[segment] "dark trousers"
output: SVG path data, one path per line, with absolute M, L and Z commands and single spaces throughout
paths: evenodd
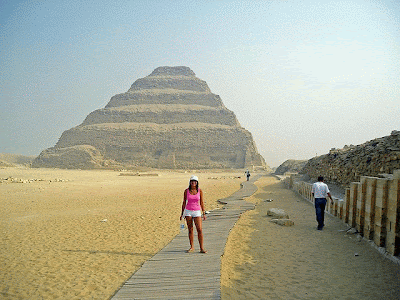
M 318 223 L 318 229 L 322 229 L 324 225 L 324 213 L 327 201 L 326 198 L 315 198 L 315 205 L 316 215 L 316 219 Z

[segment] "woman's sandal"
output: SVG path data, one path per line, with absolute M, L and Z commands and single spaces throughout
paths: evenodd
M 185 251 L 188 253 L 191 253 L 195 251 L 193 250 L 195 249 L 191 248 Z
M 200 253 L 206 254 L 207 252 L 207 250 L 201 250 Z

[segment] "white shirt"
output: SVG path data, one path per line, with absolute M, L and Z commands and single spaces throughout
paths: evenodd
M 314 194 L 314 198 L 326 198 L 328 193 L 330 193 L 328 186 L 325 183 L 321 182 L 315 182 L 312 187 L 312 193 Z

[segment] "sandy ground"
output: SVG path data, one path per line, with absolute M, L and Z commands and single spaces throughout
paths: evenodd
M 222 260 L 221 281 L 222 299 L 363 299 L 400 299 L 400 265 L 383 256 L 365 240 L 360 239 L 355 235 L 346 234 L 347 225 L 337 218 L 330 216 L 326 217 L 324 231 L 316 230 L 315 212 L 312 204 L 296 195 L 293 191 L 287 189 L 273 177 L 264 177 L 255 182 L 259 189 L 248 201 L 256 204 L 256 209 L 243 214 L 230 233 Z M 284 227 L 270 222 L 271 217 L 266 216 L 268 208 L 280 208 L 286 211 L 296 225 L 289 227 Z M 265 202 L 270 198 L 273 202 Z
M 219 172 L 164 172 L 150 171 L 160 176 L 119 176 L 121 172 L 109 171 L 91 171 L 44 169 L 6 168 L 0 170 L 0 179 L 11 177 L 27 180 L 34 179 L 29 183 L 0 183 L 0 299 L 107 299 L 146 261 L 166 245 L 179 231 L 179 218 L 184 190 L 188 185 L 190 175 L 195 174 L 199 176 L 200 186 L 204 192 L 206 210 L 218 208 L 217 200 L 228 196 L 240 188 L 240 184 L 244 179 L 233 178 L 244 175 L 240 172 L 223 173 Z

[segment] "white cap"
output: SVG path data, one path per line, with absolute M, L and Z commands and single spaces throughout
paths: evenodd
M 198 181 L 198 177 L 194 175 L 193 174 L 190 178 L 190 181 Z

